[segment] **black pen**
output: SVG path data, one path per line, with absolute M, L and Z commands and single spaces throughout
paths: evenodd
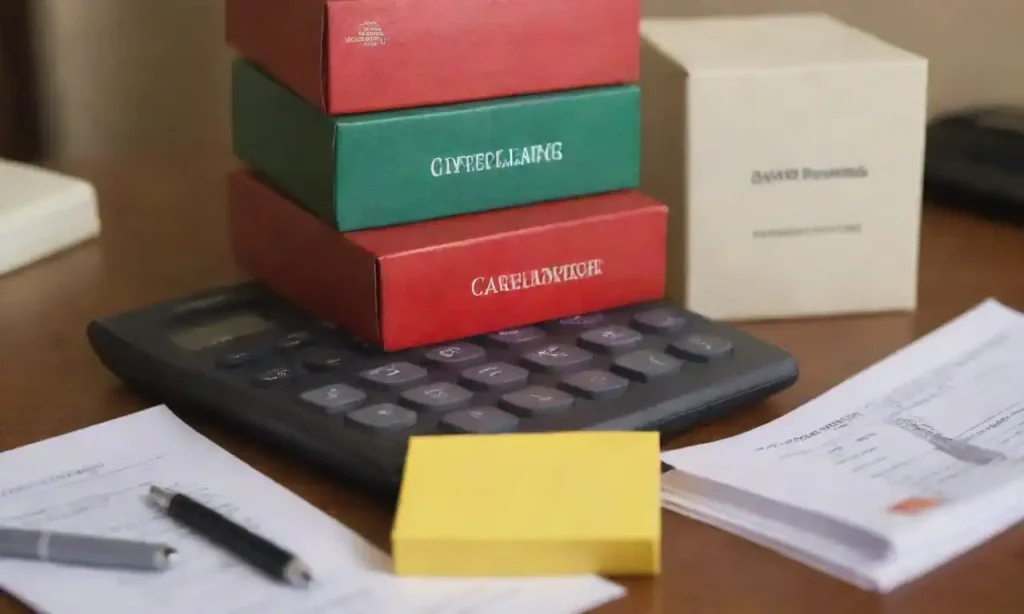
M 271 576 L 294 586 L 305 587 L 312 581 L 312 574 L 308 566 L 297 557 L 188 496 L 155 486 L 150 486 L 150 499 L 169 516 L 205 538 L 230 552 L 247 563 Z

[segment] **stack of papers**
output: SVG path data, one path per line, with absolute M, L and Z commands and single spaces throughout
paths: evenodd
M 530 579 L 407 579 L 394 576 L 388 556 L 354 532 L 189 428 L 166 408 L 161 406 L 0 455 L 0 526 L 68 532 L 169 543 L 181 553 L 171 570 L 157 573 L 111 571 L 18 560 L 0 560 L 0 586 L 38 612 L 52 614 L 306 614 L 334 612 L 349 614 L 485 613 L 490 614 L 571 614 L 587 611 L 625 595 L 623 587 L 593 575 Z M 149 488 L 153 484 L 188 493 L 296 554 L 312 567 L 315 582 L 309 589 L 297 589 L 273 581 L 187 531 L 145 503 Z
M 791 413 L 764 426 L 732 438 L 664 453 L 663 461 L 674 468 L 663 477 L 662 498 L 665 507 L 743 537 L 868 590 L 886 592 L 920 576 L 1007 529 L 1024 515 L 1024 315 L 991 299 Z

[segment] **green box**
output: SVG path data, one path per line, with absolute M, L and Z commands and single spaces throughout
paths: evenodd
M 235 153 L 243 162 L 296 203 L 338 229 L 348 231 L 406 223 L 629 188 L 639 186 L 640 143 L 639 88 L 631 84 L 376 113 L 328 116 L 243 59 L 233 64 L 233 142 Z

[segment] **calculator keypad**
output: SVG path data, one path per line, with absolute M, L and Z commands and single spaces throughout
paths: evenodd
M 300 398 L 318 407 L 329 414 L 342 412 L 357 406 L 364 402 L 367 398 L 366 393 L 358 389 L 343 383 L 338 383 L 310 390 L 301 394 Z
M 541 416 L 556 413 L 567 410 L 572 407 L 574 400 L 573 396 L 561 390 L 542 386 L 533 386 L 503 395 L 500 400 L 500 406 L 513 413 L 523 416 Z
M 425 357 L 428 361 L 438 366 L 463 367 L 478 363 L 485 359 L 486 353 L 484 349 L 474 344 L 468 343 L 455 343 L 434 348 L 426 352 Z
M 580 369 L 590 364 L 593 358 L 591 353 L 578 347 L 565 344 L 549 344 L 526 352 L 523 359 L 528 365 L 537 370 L 552 372 L 563 372 Z
M 339 352 L 329 350 L 325 350 L 309 354 L 303 361 L 304 366 L 312 371 L 319 372 L 325 372 L 340 368 L 345 364 L 345 357 Z
M 612 370 L 630 379 L 641 382 L 648 382 L 667 375 L 674 375 L 681 370 L 683 362 L 667 354 L 654 350 L 641 350 L 618 357 L 612 364 Z
M 424 411 L 445 411 L 457 409 L 466 405 L 473 396 L 471 392 L 460 386 L 445 382 L 439 382 L 420 386 L 408 390 L 402 394 L 402 400 L 414 408 Z
M 215 365 L 231 376 L 237 374 L 248 379 L 251 386 L 288 393 L 306 409 L 344 427 L 381 435 L 405 437 L 417 433 L 499 433 L 526 429 L 571 415 L 614 417 L 614 413 L 598 415 L 633 387 L 654 386 L 680 376 L 690 381 L 688 374 L 708 370 L 713 362 L 726 359 L 735 351 L 729 340 L 709 332 L 707 326 L 694 325 L 689 316 L 665 305 L 631 311 L 625 310 L 575 316 L 388 355 L 344 335 L 299 327 L 271 337 L 257 348 L 253 343 L 215 357 Z
M 441 419 L 441 425 L 444 430 L 463 433 L 497 433 L 510 432 L 516 430 L 519 420 L 516 416 L 493 407 L 479 407 L 475 408 L 450 412 Z
M 540 328 L 534 327 L 526 327 L 522 328 L 512 329 L 496 332 L 487 337 L 493 343 L 501 347 L 508 348 L 513 348 L 544 339 L 546 335 Z
M 627 351 L 638 347 L 643 340 L 643 335 L 638 331 L 619 325 L 612 325 L 590 330 L 580 336 L 580 346 L 594 352 L 618 352 Z
M 730 342 L 717 336 L 702 334 L 692 334 L 672 344 L 670 350 L 686 359 L 702 362 L 713 360 L 729 355 L 733 349 Z
M 256 375 L 253 379 L 253 385 L 260 387 L 267 387 L 276 385 L 287 381 L 296 376 L 296 372 L 293 368 L 285 366 L 281 366 L 268 369 Z
M 628 386 L 627 380 L 613 373 L 601 370 L 587 370 L 570 376 L 563 381 L 563 386 L 573 393 L 589 399 L 604 400 L 616 397 L 625 392 Z
M 361 375 L 364 381 L 378 388 L 387 389 L 395 389 L 420 383 L 428 379 L 428 372 L 423 367 L 407 362 L 395 362 L 364 371 Z
M 363 430 L 378 431 L 386 431 L 403 430 L 413 427 L 417 420 L 416 414 L 408 409 L 391 403 L 384 403 L 366 407 L 355 411 L 348 414 L 347 419 L 352 425 Z
M 663 334 L 683 327 L 687 321 L 683 315 L 669 308 L 659 307 L 640 312 L 633 317 L 632 323 L 638 330 L 658 334 Z
M 462 372 L 461 379 L 468 388 L 481 391 L 492 390 L 501 391 L 514 389 L 526 385 L 529 378 L 529 372 L 521 367 L 502 362 L 486 363 L 481 366 L 468 368 Z

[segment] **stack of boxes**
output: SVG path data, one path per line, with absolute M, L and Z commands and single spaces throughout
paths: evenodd
M 301 308 L 387 351 L 408 349 L 664 297 L 667 208 L 640 194 L 639 0 L 519 0 L 515 2 L 354 0 L 227 0 L 227 38 L 240 55 L 232 70 L 234 148 L 245 167 L 229 177 L 230 232 L 237 264 L 251 276 Z

